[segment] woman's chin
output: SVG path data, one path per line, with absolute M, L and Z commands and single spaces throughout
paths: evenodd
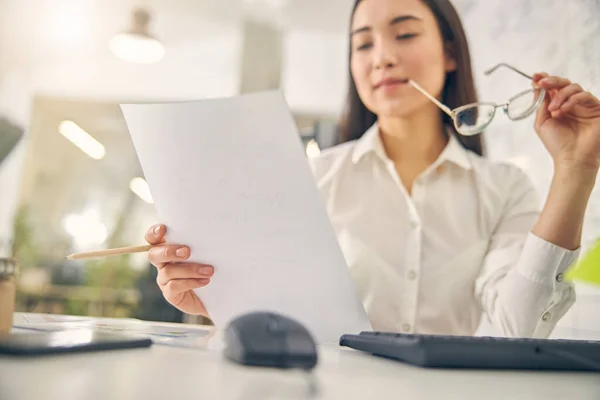
M 390 102 L 386 102 L 382 104 L 379 104 L 375 113 L 380 117 L 384 117 L 407 118 L 414 114 L 418 109 L 412 105 L 406 104 L 406 102 L 400 102 L 392 101 Z

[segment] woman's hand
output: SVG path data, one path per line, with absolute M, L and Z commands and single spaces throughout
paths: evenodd
M 600 100 L 590 93 L 585 91 L 577 84 L 571 82 L 567 79 L 542 73 L 537 73 L 532 77 L 535 85 L 546 90 L 547 94 L 541 106 L 538 110 L 535 122 L 535 129 L 553 159 L 556 168 L 572 169 L 581 173 L 590 173 L 593 177 L 597 173 L 600 163 Z
M 157 283 L 167 301 L 183 312 L 192 315 L 203 315 L 208 317 L 208 313 L 203 304 L 193 290 L 207 285 L 214 271 L 213 266 L 202 264 L 184 262 L 190 257 L 190 250 L 187 246 L 163 243 L 166 232 L 166 226 L 158 224 L 152 227 L 146 233 L 145 238 L 148 243 L 155 246 L 148 253 L 148 259 L 158 270 Z
M 554 164 L 554 174 L 543 209 L 532 231 L 537 236 L 549 242 L 566 249 L 573 250 L 580 248 L 583 222 L 588 202 L 595 183 L 600 163 L 600 101 L 577 85 L 564 78 L 538 73 L 533 76 L 534 85 L 546 90 L 547 94 L 536 115 L 535 128 L 541 140 L 552 157 Z

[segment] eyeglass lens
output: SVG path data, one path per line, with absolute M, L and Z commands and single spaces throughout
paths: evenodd
M 490 123 L 494 116 L 495 112 L 495 106 L 487 104 L 477 104 L 459 111 L 454 118 L 455 127 L 460 134 L 467 135 L 473 135 L 479 133 Z
M 506 109 L 508 117 L 513 120 L 517 120 L 525 118 L 537 109 L 541 103 L 545 94 L 542 89 L 533 89 L 518 94 L 510 99 Z

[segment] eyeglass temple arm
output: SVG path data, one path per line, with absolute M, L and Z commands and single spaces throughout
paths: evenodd
M 408 81 L 413 87 L 419 91 L 433 102 L 449 116 L 453 119 L 454 115 L 453 112 L 446 106 L 438 100 L 433 96 L 427 92 L 415 82 L 409 79 Z
M 531 80 L 533 80 L 533 78 L 525 73 L 510 65 L 505 63 L 500 63 L 490 68 L 484 72 L 487 76 L 488 75 L 492 73 L 500 67 L 504 67 L 508 68 L 521 75 Z

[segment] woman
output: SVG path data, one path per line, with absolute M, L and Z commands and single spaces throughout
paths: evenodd
M 554 161 L 554 176 L 544 208 L 540 213 L 535 191 L 527 177 L 515 167 L 485 160 L 481 135 L 464 136 L 456 132 L 460 125 L 473 123 L 480 114 L 463 115 L 456 125 L 435 105 L 436 98 L 451 109 L 476 101 L 468 47 L 459 18 L 448 0 L 357 0 L 352 13 L 350 39 L 350 88 L 343 128 L 345 143 L 324 152 L 310 163 L 355 282 L 375 330 L 468 335 L 475 334 L 483 316 L 501 336 L 546 337 L 574 301 L 572 285 L 562 281 L 562 274 L 577 257 L 580 244 L 583 216 L 600 166 L 600 101 L 566 79 L 538 73 L 531 78 L 543 101 L 536 112 L 534 128 Z M 193 290 L 208 285 L 214 267 L 184 262 L 189 256 L 189 247 L 163 243 L 166 227 L 158 224 L 147 232 L 146 241 L 159 245 L 149 252 L 149 260 L 159 269 L 157 281 L 167 301 L 188 314 L 208 314 Z

